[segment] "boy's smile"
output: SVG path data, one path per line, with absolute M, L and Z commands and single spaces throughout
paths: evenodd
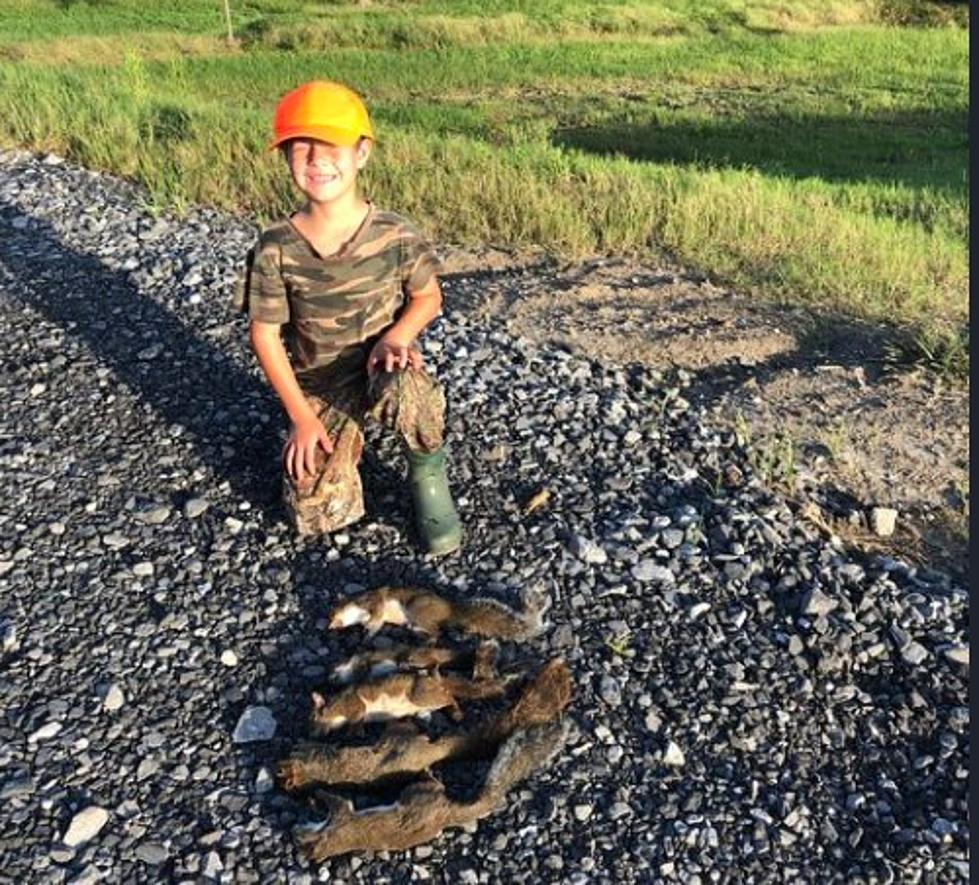
M 362 141 L 357 145 L 337 145 L 311 138 L 306 137 L 290 140 L 287 149 L 287 159 L 294 182 L 311 202 L 332 202 L 345 195 L 355 184 L 357 172 L 364 166 L 369 152 L 369 143 Z

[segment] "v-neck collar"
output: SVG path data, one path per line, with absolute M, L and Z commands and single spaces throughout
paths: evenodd
M 347 252 L 359 242 L 367 230 L 375 213 L 375 207 L 372 201 L 367 201 L 368 209 L 360 224 L 351 236 L 343 243 L 337 251 L 327 256 L 322 255 L 316 247 L 295 224 L 291 215 L 286 215 L 286 220 L 292 231 L 306 246 L 315 257 L 324 262 L 334 261 L 344 258 Z

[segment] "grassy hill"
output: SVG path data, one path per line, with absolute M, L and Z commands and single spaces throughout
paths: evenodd
M 585 3 L 568 0 L 404 0 L 400 2 L 231 1 L 236 44 L 228 46 L 221 0 L 181 0 L 156 6 L 134 1 L 0 0 L 0 142 L 62 152 L 84 164 L 137 178 L 161 207 L 204 202 L 270 219 L 294 203 L 281 161 L 265 151 L 273 108 L 281 94 L 313 76 L 344 80 L 367 97 L 380 140 L 367 184 L 374 199 L 405 212 L 442 241 L 538 246 L 569 258 L 605 252 L 668 257 L 769 297 L 877 321 L 946 368 L 959 372 L 967 363 L 968 203 L 968 4 L 849 0 L 680 0 Z

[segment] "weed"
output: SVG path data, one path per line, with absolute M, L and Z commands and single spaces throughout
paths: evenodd
M 790 490 L 794 488 L 797 475 L 798 453 L 796 443 L 789 435 L 780 433 L 757 436 L 741 410 L 734 414 L 733 427 L 737 444 L 746 451 L 749 463 L 760 480 L 767 485 L 782 485 Z
M 629 642 L 630 637 L 628 633 L 623 633 L 605 640 L 605 645 L 617 655 L 621 657 L 626 657 L 630 656 L 634 653 L 630 647 Z

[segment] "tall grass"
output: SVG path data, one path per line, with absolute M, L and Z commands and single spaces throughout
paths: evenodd
M 431 49 L 287 51 L 260 49 L 146 60 L 146 33 L 118 43 L 125 51 L 112 64 L 0 63 L 0 140 L 63 152 L 87 165 L 122 173 L 143 182 L 161 207 L 203 202 L 269 219 L 287 210 L 294 200 L 284 169 L 265 150 L 273 104 L 284 91 L 307 78 L 329 76 L 348 81 L 368 97 L 381 139 L 365 181 L 375 199 L 409 213 L 442 241 L 540 246 L 568 257 L 607 252 L 669 256 L 765 295 L 890 325 L 937 359 L 961 363 L 963 329 L 968 323 L 967 38 L 961 28 L 911 29 L 865 25 L 806 30 L 806 13 L 817 22 L 870 15 L 868 4 L 758 3 L 751 14 L 768 16 L 766 28 L 734 18 L 720 34 L 704 34 L 704 23 L 744 4 L 671 2 L 590 4 L 497 2 L 448 4 L 419 0 L 418 9 L 453 22 L 446 45 Z M 638 12 L 650 17 L 674 15 L 688 34 L 627 42 L 609 38 L 546 42 L 527 38 L 527 29 L 598 27 L 599 14 L 621 21 Z M 375 17 L 380 33 L 402 14 L 400 9 L 333 6 L 330 28 Z M 475 15 L 478 7 L 509 20 L 518 37 L 483 41 Z M 792 33 L 771 33 L 777 15 L 792 19 Z M 280 0 L 283 17 L 297 5 Z M 271 39 L 255 32 L 256 46 Z

